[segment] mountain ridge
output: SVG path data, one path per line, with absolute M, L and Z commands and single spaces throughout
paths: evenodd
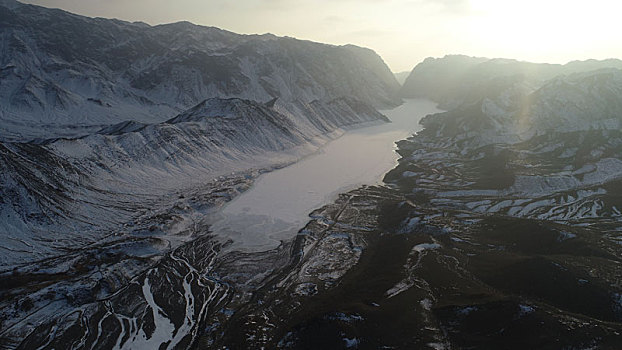
M 271 35 L 243 35 L 216 28 L 181 22 L 152 26 L 121 21 L 86 17 L 37 6 L 5 1 L 0 31 L 1 44 L 0 71 L 4 84 L 0 89 L 0 96 L 4 96 L 0 109 L 0 138 L 9 141 L 25 141 L 38 138 L 74 137 L 95 132 L 103 127 L 128 120 L 145 123 L 164 121 L 208 98 L 235 97 L 265 102 L 278 96 L 285 108 L 297 113 L 295 104 L 344 96 L 349 96 L 376 107 L 396 106 L 401 103 L 398 93 L 399 85 L 382 59 L 371 50 L 350 45 L 337 46 Z
M 462 55 L 448 55 L 442 58 L 427 58 L 416 66 L 404 83 L 400 92 L 402 97 L 410 98 L 414 97 L 429 98 L 437 102 L 445 109 L 449 110 L 464 104 L 474 103 L 486 96 L 490 90 L 502 91 L 519 81 L 528 89 L 532 91 L 538 88 L 545 82 L 557 76 L 591 71 L 603 68 L 615 68 L 622 69 L 622 60 L 616 59 L 575 61 L 564 64 L 535 63 L 510 59 L 474 57 Z

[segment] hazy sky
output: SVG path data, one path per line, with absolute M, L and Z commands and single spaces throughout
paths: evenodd
M 335 44 L 350 43 L 372 48 L 383 57 L 394 72 L 409 70 L 427 56 L 441 57 L 452 52 L 477 56 L 514 58 L 538 62 L 564 63 L 574 59 L 622 57 L 622 31 L 619 17 L 622 12 L 622 2 L 614 0 L 591 0 L 587 1 L 561 0 L 174 0 L 22 0 L 24 2 L 59 8 L 89 16 L 112 17 L 132 21 L 140 21 L 156 24 L 185 20 L 198 24 L 214 26 L 240 33 L 271 33 Z

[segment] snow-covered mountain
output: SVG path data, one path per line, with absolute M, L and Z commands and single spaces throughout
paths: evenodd
M 543 66 L 505 60 L 453 57 L 424 63 L 413 71 L 417 94 L 457 108 L 423 119 L 424 130 L 399 144 L 400 164 L 385 177 L 386 186 L 363 186 L 314 211 L 301 232 L 268 252 L 237 252 L 225 236 L 212 233 L 216 209 L 250 187 L 259 174 L 284 166 L 314 151 L 349 128 L 388 121 L 375 108 L 399 103 L 397 83 L 380 58 L 370 50 L 349 46 L 333 46 L 268 35 L 246 36 L 184 22 L 159 26 L 84 17 L 7 0 L 0 0 L 0 307 L 0 349 L 368 348 L 502 348 L 510 343 L 516 348 L 619 348 L 622 323 L 621 251 L 622 233 L 622 72 L 595 61 Z
M 150 348 L 166 343 L 169 348 L 192 345 L 208 313 L 230 295 L 228 286 L 206 276 L 222 244 L 209 233 L 214 211 L 247 188 L 263 172 L 287 165 L 314 151 L 349 128 L 389 121 L 375 109 L 400 104 L 399 85 L 380 57 L 370 50 L 349 45 L 335 46 L 267 35 L 241 35 L 185 22 L 157 26 L 81 16 L 7 0 L 0 0 L 0 261 L 0 278 L 6 283 L 0 290 L 0 348 L 26 348 L 44 346 L 45 328 L 53 324 L 54 332 L 47 344 L 54 347 L 76 346 Z M 74 343 L 70 318 L 78 313 L 98 324 L 82 344 Z M 126 315 L 154 315 L 119 333 L 115 322 L 109 326 L 109 306 Z M 165 318 L 152 313 L 162 301 L 144 304 L 147 296 L 174 298 Z M 200 260 L 175 259 L 171 271 L 159 265 L 180 248 Z M 172 314 L 178 302 L 190 302 L 181 320 Z M 174 282 L 186 267 L 202 275 Z M 182 289 L 159 293 L 157 287 Z M 141 290 L 133 287 L 138 279 L 145 283 Z
M 24 4 L 11 0 L 1 0 L 0 5 L 0 99 L 0 139 L 20 142 L 35 138 L 74 137 L 91 133 L 105 126 L 129 120 L 146 123 L 162 122 L 208 98 L 240 98 L 263 102 L 278 97 L 286 107 L 290 103 L 309 103 L 315 100 L 330 100 L 341 97 L 353 98 L 376 107 L 394 106 L 400 103 L 398 95 L 399 85 L 380 57 L 371 50 L 350 45 L 334 46 L 269 35 L 240 35 L 216 28 L 200 26 L 185 22 L 154 26 L 99 18 L 87 18 L 62 11 Z
M 605 232 L 616 232 L 622 229 L 619 192 L 622 170 L 621 136 L 622 116 L 622 71 L 618 69 L 602 69 L 595 71 L 556 77 L 546 82 L 538 89 L 532 92 L 522 86 L 522 82 L 490 94 L 475 103 L 463 105 L 451 111 L 427 116 L 421 122 L 426 128 L 416 136 L 400 144 L 403 158 L 399 167 L 390 173 L 387 178 L 411 191 L 425 193 L 434 205 L 462 209 L 478 213 L 499 214 L 583 225 L 598 226 Z
M 556 64 L 544 64 L 527 62 L 510 59 L 492 59 L 459 55 L 449 55 L 442 58 L 427 58 L 416 66 L 404 83 L 400 93 L 404 97 L 421 97 L 431 99 L 439 103 L 445 110 L 453 109 L 463 104 L 469 104 L 477 102 L 483 98 L 504 90 L 517 84 L 521 83 L 525 89 L 534 90 L 538 88 L 545 82 L 557 76 L 608 68 L 615 68 L 622 69 L 622 61 L 616 59 L 600 60 L 573 61 L 564 65 Z
M 154 328 L 161 332 L 159 319 L 145 319 L 130 331 L 132 339 L 122 340 L 126 347 L 150 347 L 173 337 L 171 348 L 183 339 L 186 347 L 196 336 L 207 305 L 217 306 L 228 293 L 220 294 L 229 287 L 204 276 L 178 285 L 172 282 L 186 265 L 177 259 L 171 271 L 158 267 L 171 251 L 190 249 L 188 253 L 200 259 L 191 264 L 212 263 L 222 244 L 210 236 L 211 214 L 219 207 L 249 187 L 258 174 L 290 163 L 314 151 L 346 128 L 387 121 L 384 116 L 368 105 L 350 98 L 282 105 L 278 100 L 262 103 L 236 98 L 211 98 L 168 120 L 152 124 L 129 121 L 105 127 L 92 134 L 77 138 L 44 139 L 37 143 L 0 142 L 0 235 L 2 246 L 0 278 L 9 283 L 0 292 L 1 347 L 34 347 L 49 324 L 58 324 L 54 343 L 68 341 L 74 336 L 65 317 L 80 309 L 91 323 L 108 318 L 108 314 L 98 314 L 113 303 L 117 311 L 127 315 L 147 312 L 156 306 L 144 304 L 146 294 L 134 289 L 132 281 L 143 280 L 147 289 L 156 288 L 182 287 L 182 298 L 175 292 L 157 292 L 156 299 L 168 295 L 175 299 L 173 309 L 177 309 L 177 302 L 196 301 L 186 308 L 187 320 L 181 325 L 175 315 L 161 336 L 152 334 Z M 113 348 L 120 335 L 116 331 L 96 334 L 87 343 L 106 348 Z M 190 288 L 202 290 L 195 297 Z M 293 105 L 298 114 L 290 113 Z M 98 302 L 110 298 L 110 302 Z
M 170 210 L 170 197 L 224 177 L 249 183 L 258 171 L 289 163 L 311 152 L 346 129 L 357 125 L 389 121 L 374 108 L 397 105 L 399 84 L 381 58 L 370 50 L 349 45 L 335 46 L 269 35 L 243 35 L 184 22 L 156 26 L 83 16 L 9 0 L 0 0 L 0 142 L 2 167 L 0 186 L 0 236 L 8 242 L 1 259 L 4 266 L 36 260 L 97 242 L 110 235 L 129 234 L 136 231 L 135 220 L 146 211 Z M 170 226 L 158 233 L 178 232 Z
M 0 193 L 3 199 L 0 208 L 0 236 L 7 239 L 2 260 L 4 266 L 48 257 L 70 248 L 78 248 L 101 240 L 112 232 L 130 234 L 137 230 L 135 221 L 144 209 L 153 210 L 160 206 L 168 211 L 171 197 L 234 172 L 247 172 L 251 169 L 267 169 L 291 162 L 316 149 L 332 137 L 331 133 L 366 122 L 376 123 L 387 119 L 372 108 L 354 100 L 341 98 L 326 103 L 318 101 L 298 106 L 304 117 L 294 118 L 278 111 L 278 101 L 272 101 L 269 106 L 252 101 L 235 98 L 227 99 L 212 98 L 165 122 L 150 124 L 126 122 L 104 128 L 98 132 L 81 138 L 47 140 L 43 145 L 23 143 L 0 143 L 2 167 Z M 174 229 L 157 230 L 154 235 L 177 233 Z

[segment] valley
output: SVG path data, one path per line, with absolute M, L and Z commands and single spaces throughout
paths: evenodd
M 439 112 L 434 103 L 426 100 L 406 100 L 404 104 L 394 109 L 381 111 L 391 122 L 387 124 L 359 128 L 348 131 L 337 139 L 324 146 L 317 152 L 287 167 L 267 173 L 259 177 L 250 189 L 226 205 L 216 216 L 212 230 L 226 238 L 234 241 L 232 249 L 259 251 L 277 248 L 281 240 L 290 240 L 307 222 L 312 211 L 330 202 L 339 194 L 366 184 L 381 184 L 383 175 L 395 166 L 398 156 L 395 152 L 395 142 L 413 134 L 420 129 L 419 120 L 429 114 Z
M 380 55 L 370 49 L 351 45 L 333 45 L 269 34 L 247 35 L 185 22 L 157 24 L 88 17 L 11 0 L 0 0 L 0 349 L 618 349 L 622 347 L 622 63 L 617 59 L 574 61 L 564 64 L 545 64 L 506 59 L 450 55 L 422 60 L 410 73 L 393 74 Z

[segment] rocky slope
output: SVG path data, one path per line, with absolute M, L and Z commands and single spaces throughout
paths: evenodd
M 304 349 L 309 348 L 393 348 L 442 349 L 465 348 L 595 348 L 612 349 L 619 347 L 622 318 L 618 265 L 622 256 L 618 245 L 609 237 L 601 235 L 597 229 L 564 226 L 553 222 L 488 215 L 471 211 L 431 205 L 420 195 L 383 187 L 365 187 L 343 195 L 335 202 L 314 212 L 312 219 L 290 250 L 291 261 L 258 288 L 256 292 L 232 299 L 233 314 L 217 313 L 209 319 L 211 326 L 198 341 L 199 347 Z M 250 275 L 245 258 L 237 256 L 237 264 Z M 232 261 L 220 266 L 231 272 Z
M 621 288 L 613 282 L 620 279 L 619 262 L 622 257 L 614 240 L 589 227 L 570 227 L 550 221 L 487 215 L 469 210 L 430 206 L 421 195 L 384 187 L 365 187 L 340 196 L 335 202 L 313 212 L 311 221 L 295 239 L 270 252 L 247 254 L 235 252 L 218 256 L 224 247 L 206 235 L 175 250 L 111 295 L 105 292 L 122 279 L 105 268 L 98 272 L 107 275 L 106 283 L 86 284 L 78 290 L 57 284 L 54 288 L 46 287 L 29 299 L 21 296 L 13 306 L 18 313 L 28 309 L 29 317 L 15 326 L 8 325 L 6 334 L 20 335 L 2 345 L 27 349 L 41 345 L 52 349 L 70 344 L 78 348 L 126 348 L 149 347 L 174 348 L 263 348 L 294 349 L 317 348 L 424 348 L 437 349 L 464 348 L 618 348 L 622 324 Z M 61 318 L 49 314 L 49 310 L 63 310 L 64 292 L 77 310 Z M 22 269 L 5 280 L 17 283 Z M 86 268 L 93 262 L 83 261 Z M 93 290 L 102 294 L 92 297 Z
M 1 79 L 0 136 L 2 140 L 19 141 L 41 138 L 82 136 L 105 126 L 129 120 L 151 123 L 164 121 L 208 98 L 228 98 L 233 97 L 265 102 L 277 97 L 286 105 L 296 102 L 309 103 L 315 100 L 330 100 L 341 97 L 353 98 L 376 107 L 394 106 L 400 103 L 398 95 L 399 85 L 380 57 L 371 50 L 348 45 L 334 46 L 269 35 L 239 35 L 216 28 L 199 26 L 184 22 L 156 26 L 97 18 L 90 18 L 7 0 L 0 1 L 0 73 Z

